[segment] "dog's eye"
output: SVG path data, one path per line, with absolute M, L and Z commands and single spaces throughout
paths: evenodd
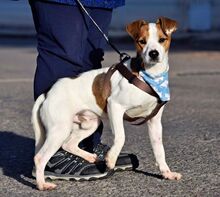
M 164 43 L 166 40 L 166 38 L 160 38 L 159 41 L 159 43 Z
M 143 39 L 142 39 L 138 41 L 139 43 L 144 45 L 145 43 L 146 45 L 146 41 Z

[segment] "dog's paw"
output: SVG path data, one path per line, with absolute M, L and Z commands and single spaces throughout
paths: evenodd
M 182 176 L 180 173 L 174 172 L 168 171 L 170 172 L 166 172 L 162 173 L 162 175 L 165 179 L 172 180 L 180 180 Z
M 109 169 L 114 169 L 116 162 L 117 157 L 116 159 L 114 156 L 112 156 L 110 152 L 108 152 L 105 159 L 106 160 L 106 164 Z
M 89 154 L 85 157 L 85 161 L 86 160 L 91 163 L 95 163 L 98 159 L 98 156 L 95 154 Z
M 56 188 L 57 186 L 57 185 L 53 183 L 46 182 L 42 184 L 38 184 L 37 187 L 39 190 L 43 191 L 48 190 L 52 190 Z

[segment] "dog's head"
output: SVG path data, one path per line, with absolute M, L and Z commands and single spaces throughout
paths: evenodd
M 144 20 L 140 20 L 132 22 L 131 24 L 127 25 L 126 29 L 129 34 L 134 40 L 136 45 L 137 53 L 141 56 L 143 60 L 146 65 L 152 65 L 163 62 L 164 59 L 167 55 L 169 48 L 171 40 L 171 35 L 177 28 L 177 22 L 171 19 L 163 17 L 161 17 L 155 22 L 157 23 L 149 23 Z

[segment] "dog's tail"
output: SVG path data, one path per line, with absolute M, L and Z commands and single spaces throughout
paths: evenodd
M 36 100 L 32 110 L 32 123 L 35 134 L 35 154 L 39 151 L 43 144 L 45 140 L 45 134 L 44 127 L 40 118 L 40 110 L 39 110 L 41 106 L 45 99 L 45 95 L 43 94 L 41 94 Z

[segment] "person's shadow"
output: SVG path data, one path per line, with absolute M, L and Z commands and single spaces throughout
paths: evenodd
M 34 147 L 34 140 L 30 138 L 18 135 L 13 132 L 5 131 L 0 131 L 0 169 L 1 167 L 3 171 L 3 175 L 11 177 L 15 179 L 25 185 L 35 188 L 35 185 L 26 180 L 25 181 L 25 177 L 32 178 L 31 172 L 32 170 L 33 165 Z

